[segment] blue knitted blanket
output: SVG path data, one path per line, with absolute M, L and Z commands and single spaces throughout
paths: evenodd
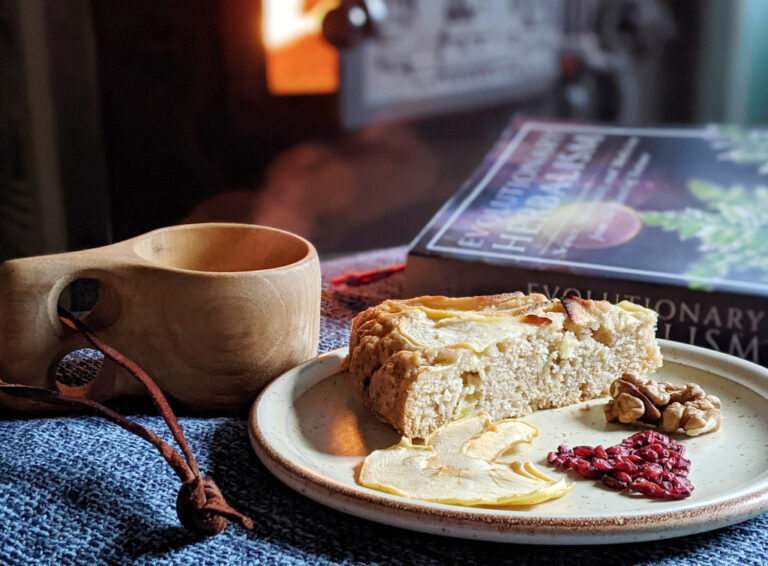
M 179 419 L 204 474 L 213 478 L 231 504 L 255 520 L 252 532 L 231 523 L 220 536 L 199 538 L 180 527 L 174 508 L 180 482 L 157 452 L 148 443 L 97 417 L 70 417 L 19 419 L 0 418 L 0 564 L 292 564 L 570 564 L 694 564 L 699 565 L 764 564 L 768 553 L 768 514 L 719 531 L 665 541 L 609 546 L 570 547 L 509 545 L 454 539 L 397 529 L 342 514 L 311 501 L 280 483 L 262 466 L 250 447 L 245 416 L 206 418 L 183 416 Z M 349 321 L 345 311 L 352 312 L 366 303 L 367 296 L 326 292 L 321 345 L 322 352 L 346 344 Z M 129 405 L 117 407 L 172 444 L 172 440 L 162 420 L 143 407 Z M 324 270 L 367 267 L 383 258 L 375 255 L 357 259 L 356 263 L 324 266 Z

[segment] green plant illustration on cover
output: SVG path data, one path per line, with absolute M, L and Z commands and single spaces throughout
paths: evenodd
M 760 271 L 762 281 L 768 281 L 768 187 L 761 186 L 749 191 L 740 186 L 726 188 L 700 180 L 689 181 L 689 191 L 709 209 L 689 208 L 674 211 L 642 212 L 642 218 L 646 225 L 658 227 L 667 232 L 677 231 L 681 240 L 700 239 L 699 251 L 703 254 L 686 269 L 685 275 L 695 278 L 717 279 L 726 277 L 729 273 Z M 690 288 L 705 289 L 707 285 L 695 281 L 690 283 Z
M 717 151 L 717 160 L 728 161 L 735 163 L 749 165 L 756 165 L 760 174 L 768 176 L 768 130 L 762 129 L 747 129 L 736 126 L 717 126 L 711 129 L 713 137 L 710 143 L 711 147 Z

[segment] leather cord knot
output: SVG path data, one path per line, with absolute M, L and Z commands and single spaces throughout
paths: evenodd
M 220 490 L 213 480 L 209 478 L 194 478 L 193 480 L 183 483 L 178 494 L 176 502 L 176 511 L 182 525 L 189 530 L 205 536 L 212 536 L 218 534 L 226 527 L 227 519 L 240 521 L 248 530 L 253 527 L 252 520 L 231 507 L 224 498 Z

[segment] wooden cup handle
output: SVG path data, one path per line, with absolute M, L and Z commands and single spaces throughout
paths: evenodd
M 84 339 L 64 327 L 57 315 L 58 301 L 63 291 L 74 281 L 84 278 L 94 278 L 100 282 L 99 297 L 96 306 L 86 319 L 94 328 L 105 328 L 115 323 L 119 317 L 119 306 L 114 285 L 104 283 L 118 278 L 121 265 L 126 265 L 121 256 L 120 243 L 102 248 L 44 256 L 11 260 L 0 265 L 0 377 L 8 381 L 49 388 L 53 387 L 53 369 L 64 354 L 85 346 Z M 0 399 L 0 404 L 7 404 L 8 396 Z

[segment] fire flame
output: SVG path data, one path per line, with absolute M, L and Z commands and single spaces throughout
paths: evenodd
M 281 48 L 307 35 L 319 35 L 321 30 L 323 18 L 331 10 L 339 6 L 341 0 L 320 0 L 313 3 L 309 9 L 304 8 L 308 3 L 303 0 L 263 0 L 262 23 L 262 36 L 265 47 L 270 50 Z
M 266 52 L 266 66 L 268 87 L 273 94 L 309 94 L 335 92 L 338 87 L 338 52 L 322 38 L 322 23 L 325 16 L 329 11 L 339 6 L 341 0 L 262 0 L 262 39 Z

